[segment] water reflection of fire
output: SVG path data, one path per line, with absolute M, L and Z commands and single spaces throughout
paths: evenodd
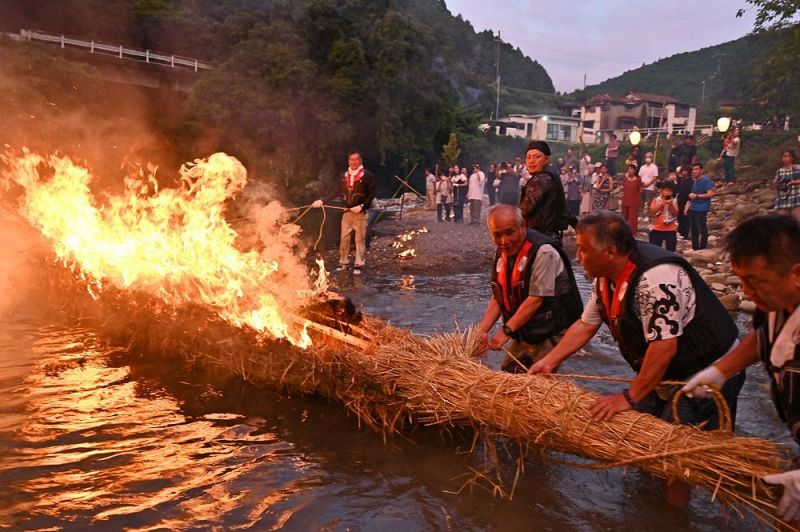
M 411 291 L 416 290 L 416 280 L 414 275 L 409 275 L 407 276 L 402 276 L 399 280 L 399 289 L 402 291 Z
M 50 241 L 59 260 L 69 267 L 86 283 L 91 294 L 96 297 L 108 284 L 121 289 L 142 291 L 170 305 L 192 303 L 210 306 L 223 319 L 238 327 L 246 326 L 274 338 L 285 339 L 302 348 L 311 345 L 306 324 L 293 313 L 328 288 L 322 261 L 316 283 L 312 285 L 305 267 L 279 233 L 286 212 L 276 204 L 272 206 L 281 213 L 270 220 L 274 234 L 250 249 L 240 250 L 237 233 L 224 218 L 227 203 L 241 192 L 247 182 L 246 169 L 236 158 L 220 153 L 182 166 L 180 187 L 160 189 L 154 175 L 125 178 L 125 193 L 97 198 L 89 189 L 94 177 L 89 170 L 64 156 L 43 156 L 25 151 L 21 156 L 5 155 L 2 160 L 8 165 L 3 181 L 6 189 L 15 183 L 24 189 L 20 213 Z

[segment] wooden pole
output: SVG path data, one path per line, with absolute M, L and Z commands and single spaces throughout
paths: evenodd
M 370 343 L 357 337 L 318 323 L 310 320 L 301 316 L 292 314 L 288 317 L 299 325 L 307 327 L 336 340 L 343 342 L 363 350 L 367 349 L 369 347 Z

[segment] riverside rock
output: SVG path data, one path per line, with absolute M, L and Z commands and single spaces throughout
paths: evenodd
M 738 223 L 745 220 L 758 214 L 759 210 L 758 206 L 750 204 L 746 204 L 744 205 L 740 205 L 734 208 L 732 214 L 733 219 Z

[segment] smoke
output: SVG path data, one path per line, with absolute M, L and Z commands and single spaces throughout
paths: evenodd
M 99 189 L 118 190 L 123 187 L 123 178 L 131 165 L 139 161 L 152 160 L 167 167 L 173 160 L 172 146 L 153 127 L 152 116 L 157 113 L 148 102 L 153 98 L 140 88 L 106 83 L 99 78 L 97 71 L 87 64 L 71 61 L 60 53 L 59 48 L 8 41 L 0 37 L 0 151 L 19 154 L 25 147 L 43 153 L 63 153 L 83 162 L 105 177 L 94 185 Z M 46 280 L 41 272 L 41 260 L 53 256 L 42 238 L 18 213 L 22 200 L 18 190 L 7 181 L 0 184 L 0 315 L 18 315 L 40 305 Z M 9 168 L 0 161 L 0 175 Z
M 44 256 L 46 249 L 43 242 L 32 228 L 17 215 L 0 204 L 0 320 L 13 316 L 19 319 L 35 310 L 39 302 L 38 289 L 42 280 L 38 274 L 40 264 L 39 259 Z

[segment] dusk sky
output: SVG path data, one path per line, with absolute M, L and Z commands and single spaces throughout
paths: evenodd
M 470 21 L 477 31 L 488 29 L 500 32 L 503 40 L 521 49 L 523 53 L 543 64 L 553 80 L 556 90 L 568 92 L 583 86 L 583 75 L 587 73 L 587 84 L 594 84 L 640 66 L 681 52 L 692 51 L 736 39 L 752 31 L 756 11 L 743 0 L 653 0 L 646 2 L 635 0 L 505 0 L 496 3 L 483 0 L 447 0 L 448 10 Z M 739 8 L 748 9 L 743 18 L 735 18 Z

